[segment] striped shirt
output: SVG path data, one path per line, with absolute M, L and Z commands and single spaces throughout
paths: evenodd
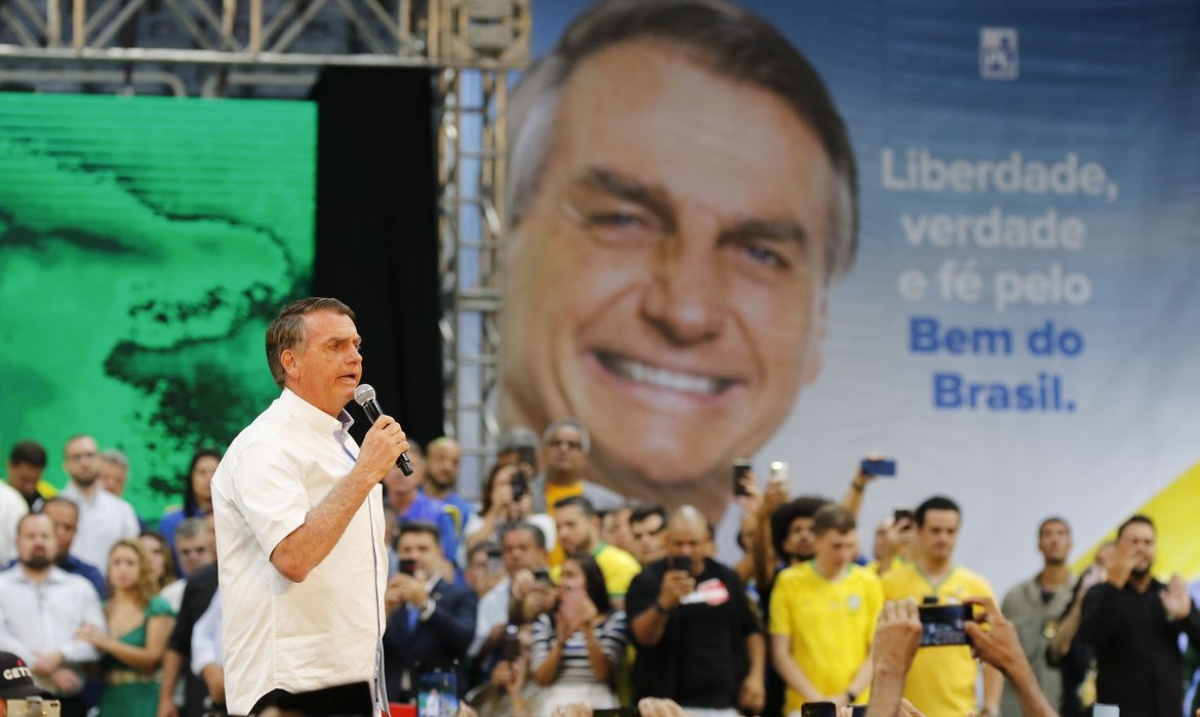
M 589 664 L 587 642 L 583 631 L 577 631 L 568 638 L 563 646 L 557 685 L 582 685 L 603 684 L 598 681 Z M 595 631 L 603 651 L 613 665 L 619 664 L 627 639 L 626 615 L 621 611 L 612 611 Z M 555 625 L 549 614 L 542 614 L 534 621 L 531 654 L 532 669 L 536 670 L 545 662 L 557 638 Z

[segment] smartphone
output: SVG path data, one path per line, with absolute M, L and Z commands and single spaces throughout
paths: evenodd
M 514 502 L 520 501 L 528 491 L 528 478 L 523 470 L 518 470 L 512 475 L 511 484 L 512 498 Z
M 415 575 L 416 567 L 416 561 L 412 559 L 399 559 L 399 572 L 406 575 L 413 576 Z
M 837 710 L 836 705 L 832 702 L 824 701 L 822 702 L 810 702 L 804 703 L 801 707 L 801 717 L 837 717 Z
M 895 477 L 896 473 L 896 461 L 893 459 L 870 459 L 862 458 L 860 470 L 863 474 L 881 477 Z
M 423 664 L 418 666 L 418 680 L 417 711 L 418 717 L 456 717 L 459 708 L 458 689 L 458 673 L 456 661 Z
M 964 622 L 972 618 L 972 606 L 968 605 L 935 605 L 918 607 L 922 630 L 920 647 L 971 645 L 970 639 L 964 628 Z
M 690 571 L 691 567 L 691 560 L 685 556 L 669 556 L 666 558 L 667 564 L 667 570 L 682 571 Z
M 915 513 L 913 509 L 909 507 L 896 507 L 893 512 L 893 520 L 894 524 L 898 524 L 904 521 L 913 522 L 915 519 Z
M 640 713 L 637 707 L 630 706 L 604 709 L 597 709 L 592 711 L 593 717 L 639 717 Z
M 747 459 L 736 459 L 733 463 L 733 492 L 734 496 L 739 497 L 748 495 L 748 493 L 742 484 L 742 479 L 751 469 L 751 461 Z
M 862 705 L 857 704 L 851 705 L 852 713 L 852 717 L 865 717 L 868 709 L 868 705 Z
M 43 700 L 39 698 L 27 699 L 7 699 L 8 717 L 61 717 L 61 703 L 57 700 Z
M 533 571 L 533 576 L 536 582 L 553 585 L 553 583 L 549 569 L 544 568 L 540 568 Z
M 770 464 L 769 481 L 787 482 L 788 478 L 788 463 L 780 461 L 775 461 Z
M 510 624 L 506 626 L 505 633 L 502 644 L 501 657 L 503 661 L 510 662 L 519 658 L 521 654 L 521 645 L 518 626 Z
M 487 569 L 489 573 L 493 573 L 503 571 L 504 569 L 502 552 L 498 550 L 490 550 L 487 554 Z

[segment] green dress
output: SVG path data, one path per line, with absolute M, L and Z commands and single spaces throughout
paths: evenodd
M 99 707 L 102 717 L 155 717 L 157 713 L 160 678 L 157 670 L 148 673 L 136 670 L 106 653 L 101 660 L 105 686 Z M 141 648 L 146 645 L 146 626 L 150 618 L 163 615 L 174 617 L 174 612 L 171 607 L 162 597 L 154 596 L 146 607 L 144 623 L 119 638 L 120 642 Z

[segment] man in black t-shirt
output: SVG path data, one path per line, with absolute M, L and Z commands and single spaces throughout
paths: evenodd
M 705 557 L 709 532 L 705 517 L 691 506 L 683 506 L 672 514 L 667 526 L 667 558 L 650 564 L 633 580 L 626 597 L 626 610 L 631 619 L 631 631 L 638 650 L 634 674 L 635 697 L 660 697 L 674 700 L 690 712 L 699 715 L 737 715 L 739 706 L 757 714 L 764 704 L 765 645 L 760 626 L 739 578 L 730 568 Z

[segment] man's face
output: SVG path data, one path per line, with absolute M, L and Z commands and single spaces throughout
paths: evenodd
M 692 572 L 698 574 L 702 571 L 704 558 L 708 556 L 710 551 L 710 542 L 706 526 L 700 520 L 678 520 L 666 529 L 666 554 L 670 557 L 682 556 L 692 560 Z
M 197 536 L 176 536 L 176 548 L 180 561 L 180 569 L 185 577 L 197 570 L 214 562 L 215 556 L 211 539 L 207 534 Z
M 399 468 L 392 468 L 385 476 L 383 482 L 386 490 L 390 499 L 399 496 L 409 496 L 416 492 L 419 485 L 419 479 L 415 470 L 413 475 L 405 476 Z
M 457 484 L 461 449 L 456 443 L 443 441 L 435 444 L 429 448 L 426 466 L 427 477 L 440 487 L 444 489 L 452 488 Z
M 1065 564 L 1070 552 L 1072 544 L 1069 528 L 1063 523 L 1056 521 L 1052 521 L 1045 524 L 1040 530 L 1038 548 L 1047 565 L 1060 565 Z
M 428 576 L 432 575 L 434 571 L 434 561 L 440 552 L 438 544 L 431 534 L 421 532 L 410 532 L 401 534 L 397 552 L 401 560 L 414 560 L 417 568 L 423 575 Z
M 787 417 L 801 387 L 817 377 L 825 314 L 824 281 L 833 191 L 832 167 L 814 132 L 778 97 L 710 72 L 668 47 L 649 42 L 626 42 L 595 54 L 580 65 L 563 89 L 553 140 L 535 197 L 507 245 L 505 397 L 510 420 L 537 426 L 563 415 L 578 416 L 590 428 L 598 473 L 626 495 L 651 498 L 652 486 L 727 479 L 728 466 L 735 456 L 753 454 Z
M 17 541 L 17 547 L 19 562 L 23 565 L 36 570 L 42 570 L 50 566 L 56 560 L 56 540 L 54 534 L 54 525 L 48 516 L 41 515 L 24 519 L 18 532 Z
M 536 569 L 544 566 L 546 562 L 546 551 L 538 546 L 533 536 L 526 530 L 512 530 L 504 535 L 502 545 L 503 554 L 502 558 L 506 572 L 511 576 L 521 569 Z
M 128 478 L 128 468 L 112 461 L 102 459 L 98 461 L 99 471 L 99 479 L 103 489 L 119 497 L 124 493 Z
M 76 483 L 86 488 L 92 486 L 99 477 L 98 445 L 93 438 L 86 436 L 82 436 L 68 442 L 64 449 L 64 469 Z
M 662 517 L 656 514 L 652 514 L 639 522 L 630 522 L 630 528 L 633 544 L 633 554 L 643 566 L 660 559 L 666 555 L 665 542 L 665 525 Z
M 810 515 L 806 517 L 798 517 L 792 520 L 783 544 L 785 555 L 802 560 L 807 560 L 813 556 L 815 535 L 813 531 L 813 519 Z
M 1148 574 L 1153 565 L 1156 555 L 1156 537 L 1154 528 L 1144 523 L 1133 523 L 1125 527 L 1117 541 L 1117 549 L 1133 556 L 1132 574 L 1141 576 Z
M 818 567 L 829 578 L 841 573 L 850 563 L 857 553 L 857 533 L 855 529 L 844 533 L 831 529 L 819 536 L 815 536 L 813 541 L 814 557 Z
M 77 530 L 78 516 L 77 511 L 68 505 L 58 502 L 45 505 L 42 512 L 46 514 L 52 520 L 57 549 L 57 555 L 64 556 L 69 554 Z
M 621 508 L 605 515 L 603 538 L 606 542 L 630 553 L 632 545 L 632 538 L 629 523 L 631 508 Z
M 41 479 L 44 472 L 44 468 L 24 463 L 9 463 L 7 465 L 7 474 L 10 485 L 17 490 L 28 500 L 34 498 L 37 494 L 37 484 Z
M 543 449 L 543 458 L 547 473 L 552 476 L 564 476 L 581 477 L 587 465 L 588 455 L 584 452 L 581 432 L 572 426 L 561 426 L 555 430 L 545 442 Z
M 316 311 L 304 315 L 305 345 L 294 351 L 289 349 L 282 352 L 282 363 L 286 372 L 286 385 L 300 397 L 331 416 L 337 416 L 347 403 L 352 400 L 362 372 L 362 357 L 359 351 L 361 340 L 353 320 L 349 316 L 330 311 Z
M 930 559 L 937 561 L 946 561 L 951 560 L 956 543 L 960 521 L 960 514 L 952 510 L 930 510 L 925 513 L 924 524 L 917 529 L 917 543 L 921 554 Z
M 579 506 L 570 505 L 557 508 L 554 514 L 558 541 L 562 544 L 565 553 L 570 554 L 581 552 L 588 552 L 594 547 L 597 540 L 597 528 L 593 519 L 586 516 Z

